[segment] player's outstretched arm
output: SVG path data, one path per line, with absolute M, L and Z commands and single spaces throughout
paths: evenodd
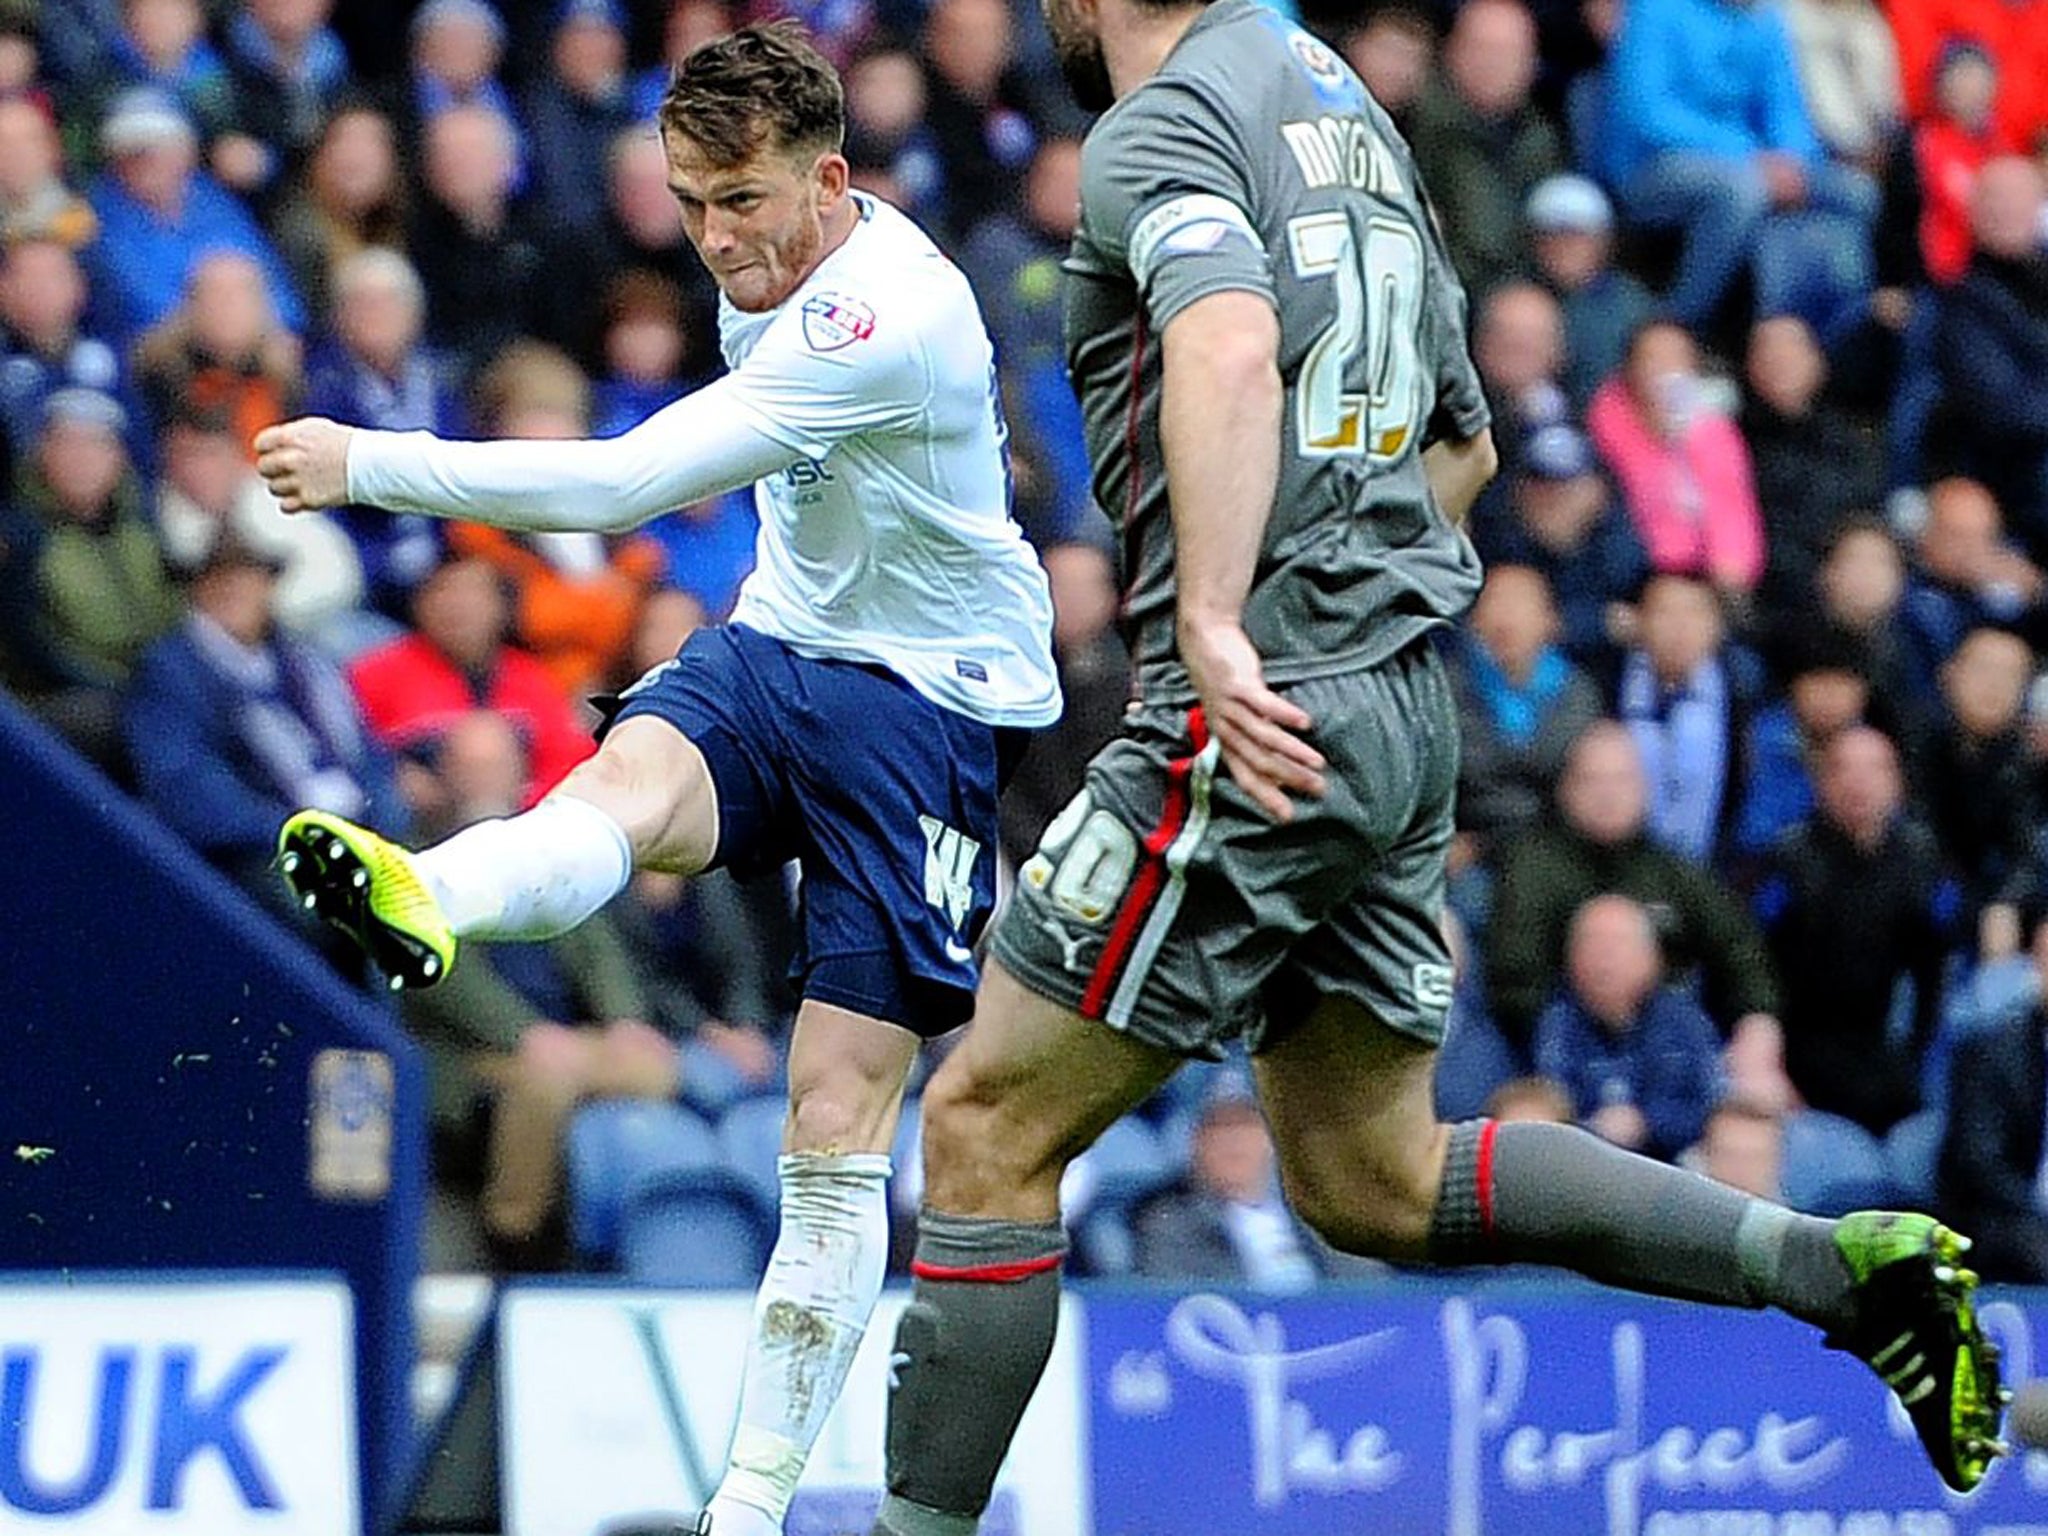
M 1290 793 L 1322 794 L 1324 758 L 1299 735 L 1312 725 L 1306 713 L 1265 686 L 1259 657 L 1242 629 L 1242 614 L 1278 486 L 1283 416 L 1278 319 L 1267 296 L 1228 289 L 1200 298 L 1172 317 L 1163 331 L 1163 392 L 1160 429 L 1176 543 L 1177 625 L 1180 652 L 1234 781 L 1277 820 L 1291 819 Z
M 266 429 L 255 440 L 258 470 L 287 513 L 354 503 L 470 521 L 521 531 L 624 531 L 668 511 L 753 482 L 786 466 L 797 453 L 761 428 L 759 415 L 740 400 L 731 375 L 664 408 L 627 434 L 603 440 L 459 442 L 420 432 L 397 433 L 345 427 L 321 418 L 303 418 Z

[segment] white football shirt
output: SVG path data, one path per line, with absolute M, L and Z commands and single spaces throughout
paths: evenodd
M 811 656 L 886 666 L 932 701 L 992 725 L 1038 727 L 1060 715 L 1049 582 L 1009 511 L 1006 435 L 995 385 L 992 347 L 967 279 L 906 216 L 859 193 L 857 227 L 777 310 L 747 315 L 721 303 L 721 343 L 732 371 L 613 440 L 449 442 L 427 433 L 354 432 L 346 468 L 350 501 L 534 531 L 619 530 L 751 482 L 760 517 L 756 570 L 744 582 L 733 617 Z
M 1039 727 L 1059 718 L 1060 698 L 1050 641 L 1052 613 L 1046 574 L 1009 512 L 1007 449 L 990 342 L 967 279 L 911 220 L 881 202 L 856 194 L 862 222 L 778 310 L 750 315 L 720 300 L 720 337 L 740 401 L 760 431 L 789 449 L 790 467 L 756 482 L 757 566 L 742 586 L 732 619 L 782 639 L 802 654 L 879 662 L 939 703 L 990 723 Z

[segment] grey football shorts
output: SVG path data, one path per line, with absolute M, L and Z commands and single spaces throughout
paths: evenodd
M 1144 706 L 1089 764 L 1084 788 L 1048 828 L 993 933 L 994 957 L 1030 990 L 1156 1047 L 1186 1055 L 1216 1055 L 1225 1041 L 1242 1036 L 1254 1051 L 1306 1017 L 1322 994 L 1352 998 L 1384 1026 L 1433 1045 L 1440 1043 L 1451 999 L 1452 970 L 1441 926 L 1458 767 L 1458 718 L 1443 663 L 1425 638 L 1375 667 L 1281 687 L 1314 721 L 1310 739 L 1328 761 L 1326 797 L 1297 801 L 1294 821 L 1275 824 L 1229 779 L 1196 711 Z

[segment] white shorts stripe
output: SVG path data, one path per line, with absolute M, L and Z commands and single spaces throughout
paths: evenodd
M 1145 980 L 1173 924 L 1185 890 L 1185 872 L 1211 821 L 1211 795 L 1216 767 L 1220 759 L 1220 744 L 1212 738 L 1197 756 L 1191 768 L 1189 782 L 1190 808 L 1187 822 L 1163 855 L 1167 880 L 1126 963 L 1122 976 L 1104 1016 L 1105 1023 L 1120 1029 L 1128 1026 Z

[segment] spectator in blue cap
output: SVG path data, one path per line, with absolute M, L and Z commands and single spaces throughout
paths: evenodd
M 1536 184 L 1525 205 L 1524 216 L 1537 275 L 1558 301 L 1564 318 L 1566 357 L 1560 380 L 1575 410 L 1583 411 L 1602 382 L 1618 368 L 1626 355 L 1629 339 L 1655 312 L 1655 300 L 1641 281 L 1612 265 L 1614 220 L 1611 203 L 1597 183 L 1579 174 L 1558 174 Z
M 1600 472 L 1589 441 L 1577 427 L 1561 422 L 1531 433 L 1509 487 L 1511 515 L 1474 531 L 1486 561 L 1526 564 L 1547 578 L 1560 615 L 1562 648 L 1573 661 L 1599 677 L 1612 671 L 1617 647 L 1631 642 L 1635 631 L 1634 605 L 1650 575 L 1649 559 L 1633 527 Z
M 636 122 L 628 81 L 625 18 L 616 0 L 564 0 L 557 10 L 548 72 L 533 88 L 528 103 L 539 197 L 551 221 L 577 229 L 593 227 L 602 219 L 605 207 L 604 181 L 599 173 L 615 136 Z
M 260 263 L 278 318 L 292 331 L 304 327 L 304 310 L 280 261 L 245 207 L 198 166 L 196 132 L 171 99 L 153 88 L 139 87 L 118 96 L 101 124 L 100 142 L 110 168 L 93 186 L 90 197 L 100 222 L 99 238 L 85 252 L 99 331 L 121 346 L 169 315 L 179 302 L 189 273 L 202 256 L 221 247 L 246 253 Z

